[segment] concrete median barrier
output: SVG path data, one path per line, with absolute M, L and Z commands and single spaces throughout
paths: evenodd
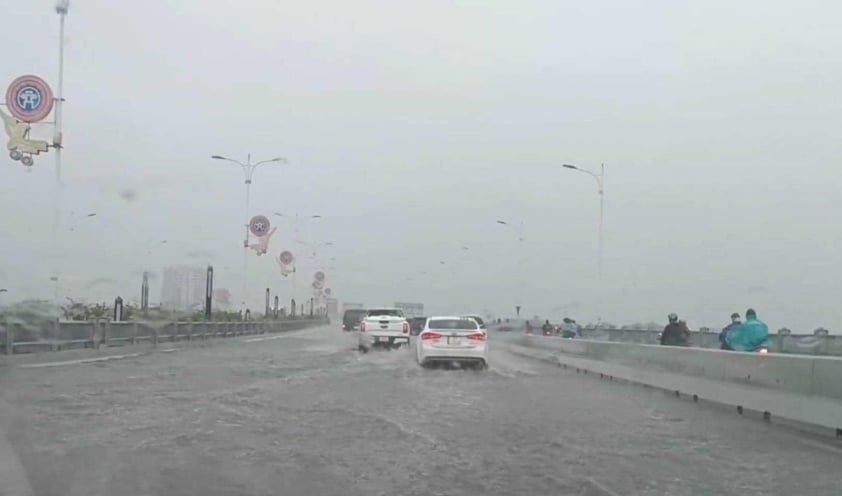
M 538 336 L 521 336 L 515 344 L 549 352 L 549 356 L 558 363 L 711 401 L 737 407 L 740 412 L 745 409 L 761 412 L 766 415 L 833 429 L 838 437 L 842 437 L 842 358 L 836 357 L 775 354 L 739 353 L 712 349 L 690 348 Z

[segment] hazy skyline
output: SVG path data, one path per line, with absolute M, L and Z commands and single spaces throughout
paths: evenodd
M 301 227 L 304 240 L 335 243 L 319 251 L 321 259 L 336 258 L 327 280 L 340 300 L 380 304 L 418 300 L 434 311 L 512 311 L 514 300 L 521 297 L 527 316 L 565 307 L 582 322 L 601 314 L 611 322 L 660 321 L 674 311 L 695 326 L 725 324 L 730 313 L 754 307 L 773 330 L 783 326 L 806 331 L 822 325 L 838 332 L 842 227 L 835 214 L 842 205 L 839 141 L 842 36 L 835 24 L 842 7 L 828 2 L 650 2 L 633 6 L 625 2 L 503 1 L 357 2 L 200 1 L 132 3 L 80 0 L 71 3 L 66 29 L 64 186 L 60 251 L 53 254 L 50 243 L 54 169 L 52 152 L 38 157 L 31 173 L 5 155 L 0 161 L 0 239 L 2 303 L 26 297 L 52 297 L 51 265 L 62 264 L 62 295 L 91 300 L 139 299 L 141 272 L 178 264 L 215 264 L 218 287 L 228 287 L 239 301 L 244 190 L 239 168 L 210 158 L 214 153 L 242 160 L 285 156 L 291 164 L 257 169 L 252 190 L 251 214 L 265 213 L 279 228 L 265 257 L 250 256 L 250 307 L 262 309 L 262 288 L 270 287 L 285 299 L 294 292 L 273 260 L 286 247 L 303 256 L 293 239 L 292 223 L 271 213 L 323 215 Z M 0 85 L 22 74 L 37 73 L 56 86 L 58 23 L 51 0 L 0 1 L 5 23 L 0 39 Z M 560 168 L 563 163 L 606 169 L 604 288 L 596 280 L 597 196 L 593 178 Z M 495 221 L 524 222 L 523 270 L 518 274 L 518 235 Z M 301 260 L 296 298 L 306 297 L 313 266 Z M 160 299 L 159 280 L 153 283 L 152 301 Z

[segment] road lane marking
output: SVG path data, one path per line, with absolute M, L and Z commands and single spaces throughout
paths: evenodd
M 116 355 L 101 357 L 52 362 L 25 364 L 17 365 L 21 368 L 35 368 L 54 367 L 70 365 L 82 364 L 122 359 L 139 357 L 144 355 L 147 353 L 131 353 L 133 354 Z
M 267 337 L 251 338 L 243 340 L 243 342 L 248 343 L 255 342 L 259 342 L 278 339 L 284 338 L 289 336 L 289 334 L 281 334 L 273 336 Z

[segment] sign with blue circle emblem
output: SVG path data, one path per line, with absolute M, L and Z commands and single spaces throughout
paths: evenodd
M 267 234 L 271 226 L 269 219 L 265 216 L 261 215 L 255 215 L 249 222 L 249 229 L 252 234 L 257 237 L 261 237 Z
M 26 75 L 17 78 L 9 86 L 6 93 L 6 104 L 12 116 L 22 122 L 29 123 L 39 122 L 47 117 L 52 110 L 54 103 L 53 93 L 49 86 L 42 78 L 32 75 Z

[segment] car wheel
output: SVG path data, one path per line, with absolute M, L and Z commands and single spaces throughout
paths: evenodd
M 368 350 L 365 346 L 361 345 L 358 346 L 358 351 L 361 353 L 367 353 L 368 351 Z

